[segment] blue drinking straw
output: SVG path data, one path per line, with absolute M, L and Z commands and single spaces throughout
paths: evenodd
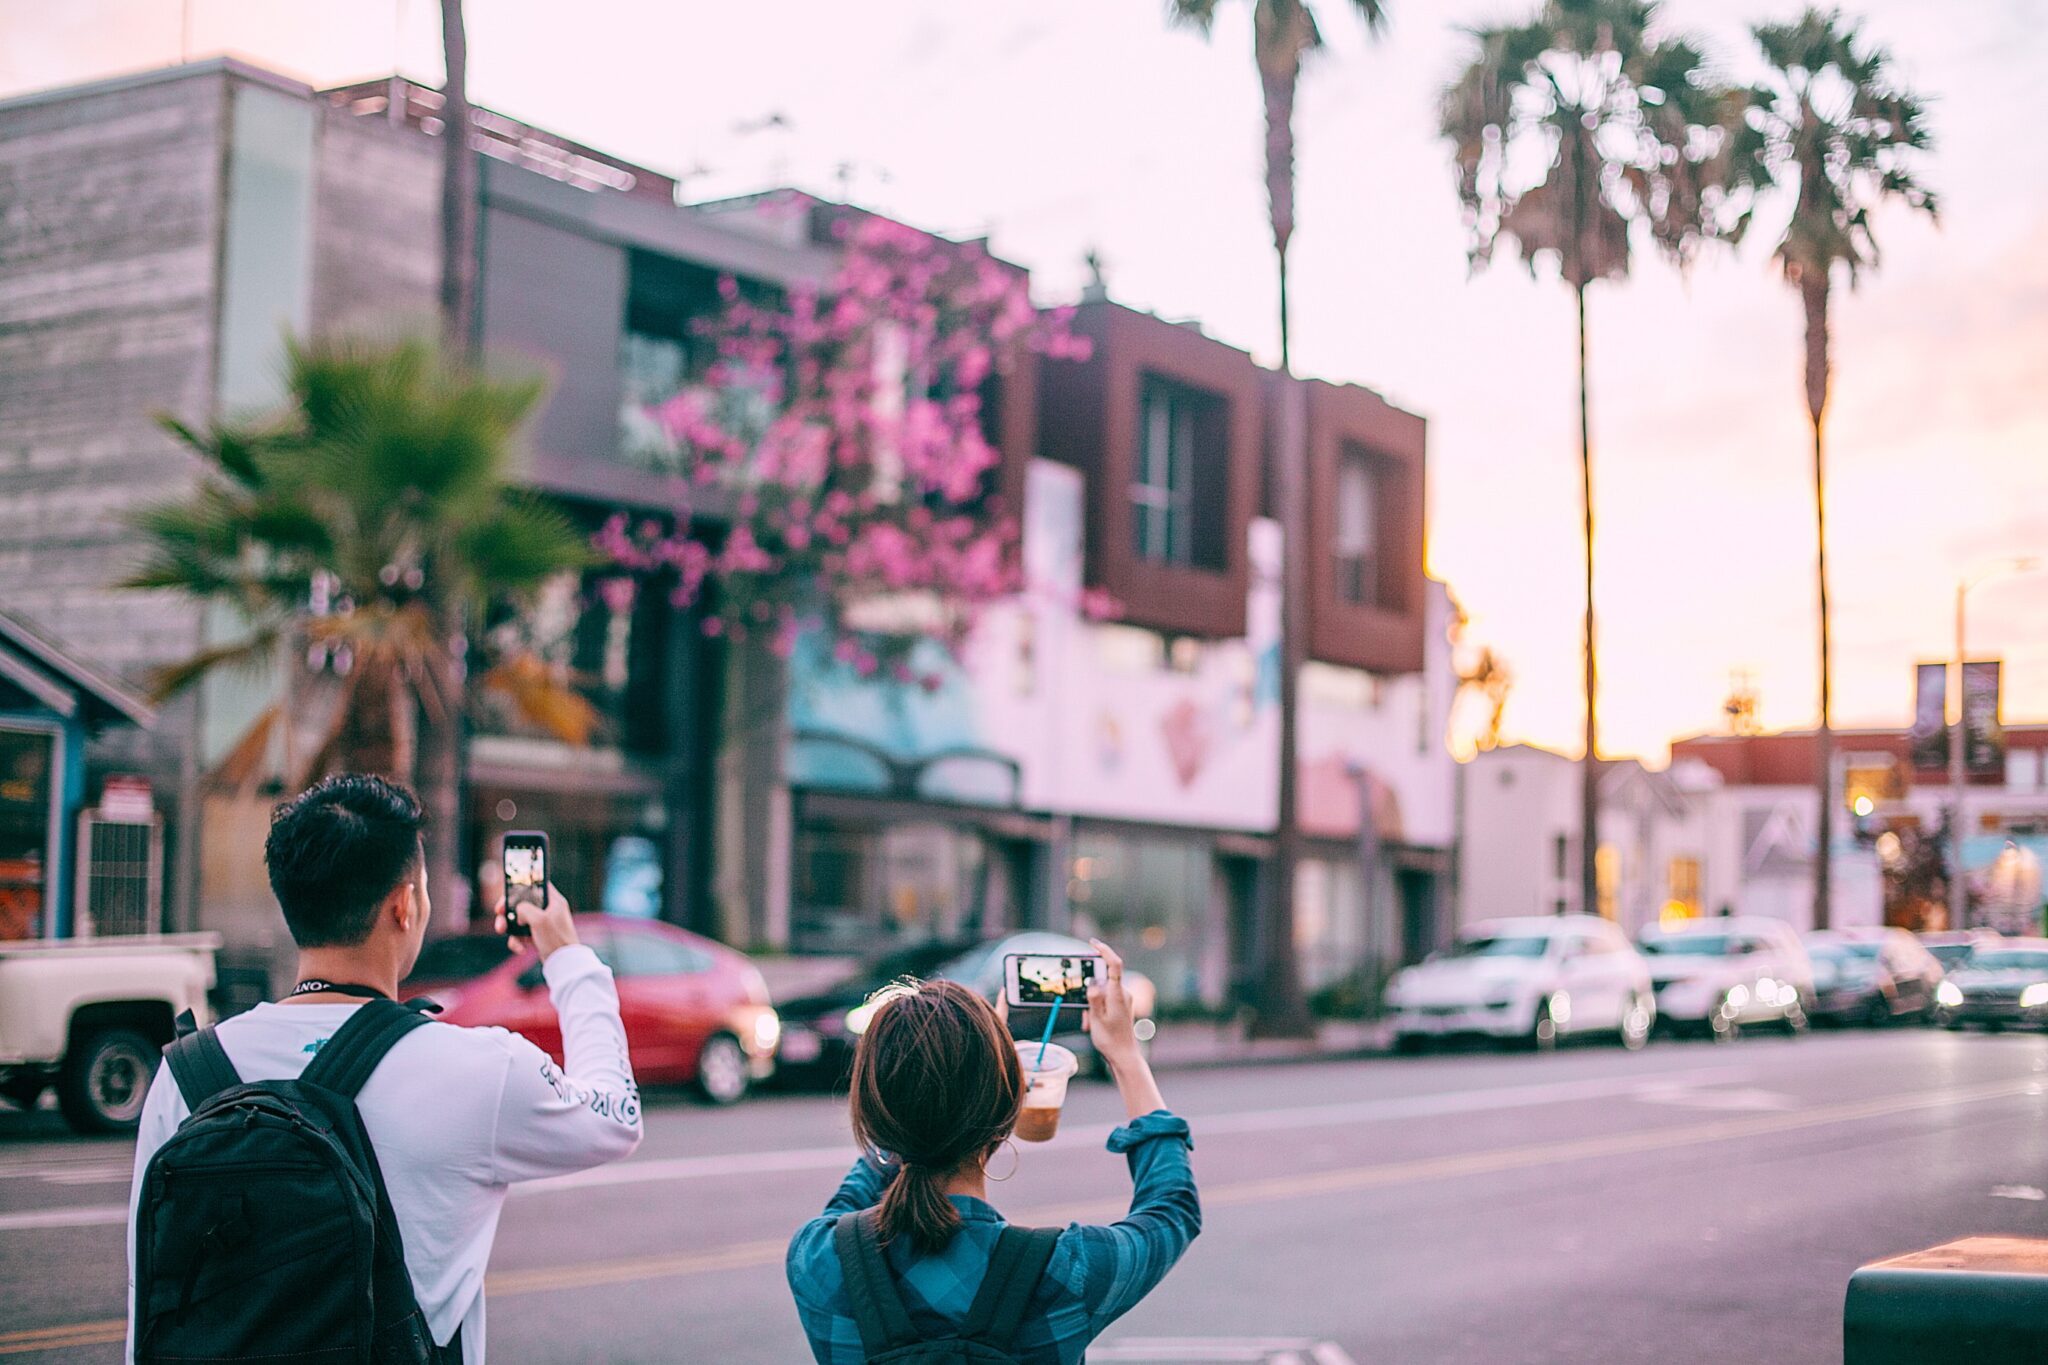
M 1051 1011 L 1033 1067 L 1034 1071 L 1042 1069 L 1043 1056 L 1055 1029 L 1060 1008 L 1063 1001 L 1063 996 L 1057 996 Z

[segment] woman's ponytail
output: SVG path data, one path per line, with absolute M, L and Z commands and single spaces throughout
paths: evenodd
M 873 1015 L 856 1049 L 851 1080 L 850 1108 L 854 1135 L 864 1146 L 901 1164 L 878 1205 L 878 1235 L 883 1242 L 907 1235 L 921 1253 L 944 1249 L 962 1222 L 943 1190 L 948 1181 L 971 1164 L 978 1165 L 1012 1132 L 1022 1103 L 1024 1077 L 1008 1030 L 985 999 L 958 983 L 940 981 L 896 986 Z
M 921 1251 L 943 1250 L 962 1223 L 960 1214 L 941 1190 L 950 1173 L 921 1166 L 901 1165 L 878 1205 L 878 1235 L 884 1243 L 904 1235 Z

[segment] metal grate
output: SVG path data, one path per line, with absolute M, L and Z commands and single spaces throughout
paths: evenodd
M 161 821 L 135 822 L 109 821 L 91 810 L 80 814 L 78 879 L 74 895 L 74 934 L 79 937 L 110 936 L 157 933 L 161 926 Z

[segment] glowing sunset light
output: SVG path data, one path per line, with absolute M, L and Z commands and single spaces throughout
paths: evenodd
M 1259 105 L 1240 5 L 1220 5 L 1212 42 L 1168 29 L 1156 0 L 878 0 L 855 6 L 764 0 L 738 6 L 499 0 L 470 8 L 472 98 L 478 103 L 684 179 L 691 197 L 727 196 L 787 181 L 962 237 L 989 234 L 996 253 L 1029 267 L 1044 302 L 1074 299 L 1094 247 L 1115 296 L 1273 358 L 1273 274 L 1262 185 Z M 1954 582 L 1987 561 L 2048 550 L 2048 194 L 2023 101 L 2048 73 L 2048 32 L 2023 0 L 1955 6 L 1852 0 L 1868 36 L 1894 50 L 1903 80 L 1930 98 L 1936 146 L 1924 176 L 1943 196 L 1939 228 L 1901 210 L 1879 222 L 1883 269 L 1855 292 L 1837 287 L 1829 450 L 1836 725 L 1904 724 L 1915 661 L 1948 656 Z M 1429 561 L 1515 672 L 1508 736 L 1575 752 L 1579 727 L 1579 551 L 1573 319 L 1569 292 L 1504 262 L 1470 279 L 1447 149 L 1436 133 L 1437 93 L 1467 53 L 1457 26 L 1523 15 L 1531 3 L 1392 4 L 1390 33 L 1371 44 L 1352 23 L 1325 23 L 1330 49 L 1308 67 L 1298 108 L 1299 226 L 1292 249 L 1296 370 L 1369 385 L 1430 420 Z M 1719 728 L 1731 670 L 1753 673 L 1766 728 L 1810 725 L 1817 708 L 1809 431 L 1801 393 L 1801 311 L 1767 258 L 1777 225 L 1760 222 L 1743 252 L 1709 249 L 1686 278 L 1643 252 L 1631 281 L 1590 292 L 1604 751 L 1659 758 L 1672 736 Z M 189 57 L 231 52 L 324 86 L 399 70 L 432 82 L 441 70 L 433 0 L 190 0 Z M 180 54 L 179 7 L 156 0 L 0 1 L 0 97 L 170 63 Z M 2048 718 L 2048 573 L 1991 582 L 1970 597 L 1971 652 L 2003 657 L 2008 721 Z M 1726 79 L 1750 75 L 1747 23 L 1796 16 L 1804 0 L 1670 0 L 1667 19 L 1702 38 Z

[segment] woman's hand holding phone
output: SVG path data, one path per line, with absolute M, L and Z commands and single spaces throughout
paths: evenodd
M 523 905 L 520 910 L 520 919 L 543 962 L 560 948 L 578 943 L 572 908 L 557 887 L 549 883 L 545 906 Z M 495 930 L 501 934 L 507 934 L 508 928 L 504 901 L 501 897 L 495 912 Z M 509 943 L 516 951 L 522 946 L 522 937 L 508 936 Z
M 1088 986 L 1089 1013 L 1086 1022 L 1093 1046 L 1109 1067 L 1132 1118 L 1166 1107 L 1136 1035 L 1133 1009 L 1122 979 L 1124 964 L 1119 954 L 1098 939 L 1090 942 L 1103 961 L 1103 975 Z

